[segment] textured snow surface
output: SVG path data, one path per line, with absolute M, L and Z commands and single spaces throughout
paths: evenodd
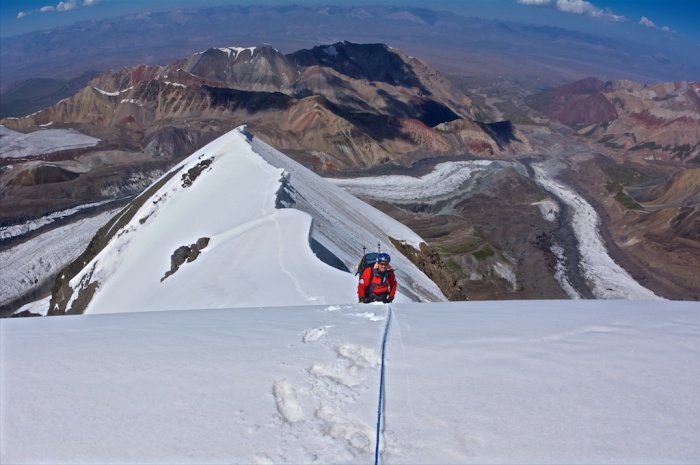
M 388 321 L 379 463 L 699 463 L 700 439 L 700 304 L 664 301 L 509 301 L 499 302 L 410 303 L 383 305 L 328 305 L 131 313 L 0 320 L 0 454 L 3 463 L 373 463 L 374 457 L 383 334 Z

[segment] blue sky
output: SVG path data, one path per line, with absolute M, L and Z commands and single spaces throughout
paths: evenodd
M 61 0 L 3 0 L 0 6 L 0 36 L 5 36 L 46 29 L 88 19 L 97 19 L 137 12 L 165 10 L 181 7 L 198 7 L 225 4 L 339 4 L 343 5 L 388 4 L 411 5 L 450 10 L 466 15 L 560 26 L 566 28 L 600 33 L 611 36 L 655 41 L 660 40 L 674 40 L 689 41 L 692 46 L 700 47 L 700 0 L 462 0 L 434 0 L 428 4 L 424 1 L 412 0 L 263 0 Z

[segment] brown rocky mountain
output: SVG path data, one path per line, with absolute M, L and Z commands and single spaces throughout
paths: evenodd
M 641 217 L 634 222 L 629 241 L 639 241 L 641 236 L 652 236 L 662 241 L 685 243 L 692 241 L 700 242 L 700 167 L 681 171 L 662 179 L 627 189 L 628 193 L 650 213 Z
M 610 148 L 624 150 L 629 158 L 637 161 L 654 160 L 684 164 L 700 162 L 700 83 L 676 82 L 648 85 L 622 80 L 604 82 L 595 78 L 589 78 L 534 95 L 527 99 L 528 104 L 544 113 L 550 118 L 576 129 L 578 134 L 591 138 Z
M 455 88 L 453 84 L 423 62 L 383 45 L 360 45 L 344 42 L 285 55 L 267 45 L 251 48 L 214 48 L 163 67 L 142 65 L 100 75 L 73 97 L 28 117 L 2 121 L 9 128 L 26 131 L 52 121 L 143 131 L 144 140 L 173 145 L 167 136 L 177 129 L 187 132 L 190 138 L 195 130 L 190 123 L 194 119 L 220 119 L 235 125 L 245 123 L 262 138 L 285 150 L 302 150 L 316 154 L 315 166 L 333 165 L 336 169 L 367 167 L 391 160 L 402 163 L 417 157 L 466 153 L 461 143 L 467 142 L 472 154 L 506 155 L 515 149 L 527 149 L 527 142 L 513 126 L 475 124 L 476 110 L 468 97 Z M 458 126 L 460 145 L 447 136 Z M 187 154 L 191 147 L 183 147 L 179 155 Z M 445 123 L 439 132 L 433 127 Z
M 578 171 L 569 173 L 567 181 L 574 185 L 597 206 L 605 225 L 601 230 L 611 253 L 619 263 L 642 283 L 667 298 L 700 301 L 700 277 L 696 271 L 700 265 L 700 168 L 677 168 L 667 174 L 650 179 L 644 172 L 653 173 L 660 167 L 658 161 L 646 165 L 616 164 L 609 158 L 598 156 L 580 163 Z
M 598 206 L 608 226 L 602 230 L 608 245 L 621 263 L 645 285 L 670 298 L 700 300 L 700 283 L 695 271 L 700 265 L 700 94 L 700 82 L 675 82 L 646 85 L 624 80 L 604 82 L 593 77 L 530 96 L 526 102 L 553 120 L 566 125 L 592 144 L 592 149 L 606 155 L 580 162 L 576 170 L 569 173 L 568 180 Z
M 700 100 L 700 82 L 674 82 L 646 85 L 629 81 L 604 81 L 589 78 L 530 97 L 527 102 L 550 118 L 571 127 L 577 136 L 583 136 L 609 158 L 598 157 L 582 163 L 568 178 L 592 199 L 596 199 L 608 226 L 603 231 L 609 247 L 618 253 L 617 259 L 643 283 L 670 298 L 700 299 L 700 283 L 694 270 L 700 266 Z
M 62 99 L 70 97 L 100 73 L 93 71 L 87 71 L 80 76 L 69 79 L 39 78 L 34 78 L 23 81 L 16 82 L 8 87 L 7 91 L 0 96 L 1 115 L 24 115 L 51 106 Z
M 165 167 L 234 127 L 244 123 L 259 137 L 279 149 L 295 155 L 301 162 L 318 171 L 337 171 L 370 167 L 389 162 L 406 165 L 415 160 L 446 155 L 500 157 L 529 151 L 528 142 L 514 126 L 506 123 L 486 124 L 473 119 L 478 113 L 471 100 L 437 72 L 419 60 L 381 44 L 363 45 L 343 42 L 284 55 L 268 45 L 248 48 L 213 48 L 165 66 L 136 66 L 101 74 L 73 96 L 51 107 L 23 118 L 3 119 L 0 123 L 11 129 L 28 132 L 46 125 L 79 127 L 82 132 L 100 138 L 102 149 L 140 153 L 133 158 Z M 43 165 L 34 163 L 5 174 L 5 178 L 37 179 L 24 171 L 40 169 Z M 104 169 L 112 161 L 121 166 L 128 165 L 128 156 L 102 157 L 99 168 Z M 9 215 L 27 216 L 9 194 L 7 202 Z M 50 162 L 82 153 L 48 156 Z M 81 178 L 89 178 L 91 173 L 80 173 Z M 10 187 L 14 182 L 10 179 L 4 182 Z M 77 203 L 87 199 L 70 199 Z

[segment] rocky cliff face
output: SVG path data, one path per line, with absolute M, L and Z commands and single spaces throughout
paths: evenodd
M 667 177 L 628 189 L 629 193 L 647 209 L 650 213 L 639 218 L 635 223 L 635 236 L 652 236 L 665 241 L 691 241 L 700 242 L 700 167 L 681 171 Z
M 624 152 L 627 158 L 638 161 L 659 161 L 683 164 L 697 164 L 700 160 L 700 83 L 676 82 L 647 85 L 624 80 L 604 82 L 594 78 L 589 78 L 529 97 L 528 104 L 543 112 L 549 117 L 576 129 L 578 134 L 592 138 L 609 148 Z
M 100 75 L 72 97 L 44 110 L 24 118 L 2 121 L 10 128 L 26 131 L 47 124 L 81 124 L 97 127 L 109 127 L 140 134 L 142 148 L 162 157 L 182 157 L 197 147 L 192 141 L 212 139 L 202 136 L 204 121 L 218 121 L 224 131 L 245 122 L 257 136 L 281 150 L 304 152 L 300 160 L 316 170 L 337 170 L 364 168 L 388 162 L 406 164 L 416 159 L 443 155 L 508 156 L 516 148 L 521 153 L 528 148 L 526 139 L 511 126 L 507 137 L 474 120 L 475 109 L 471 100 L 437 72 L 421 61 L 381 44 L 365 45 L 343 42 L 284 55 L 268 45 L 248 48 L 213 48 L 162 67 L 140 65 Z

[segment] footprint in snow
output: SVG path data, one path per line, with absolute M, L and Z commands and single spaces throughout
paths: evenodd
M 324 423 L 323 432 L 332 438 L 344 440 L 348 446 L 360 453 L 368 453 L 372 451 L 375 445 L 374 430 L 370 426 L 351 415 L 341 411 L 332 408 L 322 403 L 320 407 L 316 410 L 315 416 Z
M 294 390 L 284 378 L 275 382 L 273 386 L 273 393 L 278 411 L 287 422 L 294 423 L 304 419 L 304 412 L 296 397 Z
M 351 388 L 365 384 L 366 378 L 363 374 L 364 369 L 377 367 L 381 360 L 379 356 L 373 349 L 359 345 L 348 343 L 339 344 L 335 349 L 336 353 L 340 357 L 334 364 L 326 364 L 314 363 L 310 368 L 308 372 L 318 378 L 327 378 L 338 384 Z
M 333 325 L 326 325 L 328 326 L 323 326 L 315 328 L 310 328 L 302 332 L 301 337 L 303 343 L 309 343 L 317 341 L 323 337 L 327 334 L 329 329 L 333 327 Z
M 325 364 L 313 363 L 308 372 L 318 378 L 326 378 L 340 385 L 352 388 L 362 385 L 365 380 L 361 375 L 357 366 L 341 366 L 337 364 Z
M 377 314 L 373 312 L 365 312 L 361 313 L 353 313 L 350 315 L 365 318 L 371 321 L 382 321 L 386 319 L 386 317 Z
M 339 356 L 348 360 L 354 365 L 364 368 L 373 368 L 379 365 L 381 361 L 381 359 L 377 353 L 372 349 L 364 346 L 347 343 L 337 345 L 336 351 Z

